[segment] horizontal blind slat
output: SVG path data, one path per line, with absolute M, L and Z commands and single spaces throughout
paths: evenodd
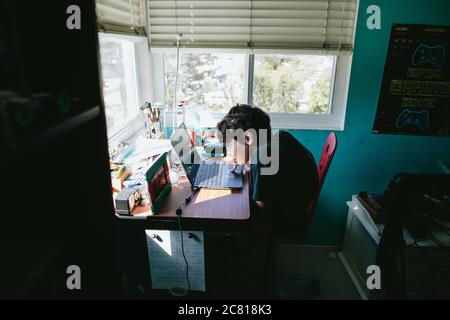
M 301 47 L 310 46 L 315 48 L 319 46 L 332 47 L 352 48 L 357 6 L 356 0 L 319 0 L 315 1 L 297 0 L 278 1 L 256 0 L 214 0 L 173 1 L 149 0 L 148 7 L 152 46 L 163 46 L 175 42 L 177 33 L 183 34 L 185 45 L 203 47 L 212 44 L 216 45 L 221 41 L 224 48 L 237 46 L 247 47 L 250 40 L 254 47 L 274 46 L 278 43 L 283 43 L 283 47 L 290 46 L 285 43 L 291 42 L 292 47 Z M 187 39 L 195 40 L 187 45 Z
M 222 26 L 178 26 L 177 28 L 174 26 L 152 26 L 152 34 L 167 34 L 171 35 L 177 32 L 181 32 L 183 34 L 191 33 L 192 30 L 194 34 L 243 34 L 248 35 L 249 31 L 248 26 L 229 26 L 225 28 Z M 253 35 L 294 35 L 303 34 L 316 35 L 322 37 L 325 30 L 325 27 L 305 27 L 300 29 L 295 27 L 252 27 L 251 29 Z M 332 35 L 337 35 L 341 34 L 341 28 L 331 27 L 327 27 L 327 34 Z M 342 31 L 343 36 L 350 35 L 352 34 L 352 28 L 343 28 Z
M 325 25 L 323 19 L 282 19 L 274 18 L 270 19 L 264 18 L 256 18 L 252 19 L 252 26 L 269 27 L 299 27 L 297 28 L 306 27 L 321 27 Z M 193 19 L 187 18 L 178 18 L 178 26 L 191 26 L 192 21 L 194 26 L 205 26 L 209 27 L 220 26 L 249 26 L 248 19 L 244 18 L 237 18 L 233 20 L 226 18 L 200 18 L 194 17 Z M 175 26 L 176 22 L 176 18 L 152 18 L 152 26 Z M 342 23 L 341 19 L 328 19 L 328 27 L 341 27 Z M 343 20 L 343 27 L 352 28 L 354 23 L 354 19 Z
M 130 34 L 136 34 L 134 29 L 138 28 L 143 30 L 146 18 L 145 11 L 145 0 L 96 0 L 96 10 L 98 21 L 102 29 L 108 32 L 110 31 L 115 33 Z
M 220 1 L 216 0 L 202 1 L 178 1 L 173 0 L 169 1 L 148 1 L 150 7 L 156 9 L 176 9 L 174 8 L 185 9 L 190 8 L 191 6 L 197 9 L 221 9 L 225 8 L 238 9 L 247 9 L 251 7 L 254 9 L 276 9 L 274 10 L 285 9 L 290 10 L 297 9 L 301 10 L 311 8 L 326 9 L 328 5 L 328 1 L 261 1 L 255 0 L 251 1 L 247 0 L 235 1 Z M 329 2 L 331 8 L 340 7 L 341 9 L 343 5 L 346 9 L 356 8 L 356 0 L 341 1 L 332 1 Z

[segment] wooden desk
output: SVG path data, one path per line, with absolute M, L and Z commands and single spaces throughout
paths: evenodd
M 142 207 L 136 208 L 133 213 L 133 218 L 138 218 L 142 217 L 148 220 L 165 220 L 168 218 L 176 218 L 175 209 L 182 207 L 183 212 L 182 215 L 183 219 L 210 219 L 231 220 L 235 221 L 242 220 L 248 220 L 250 217 L 250 208 L 248 178 L 248 173 L 244 177 L 243 189 L 230 190 L 219 190 L 202 188 L 194 195 L 189 203 L 185 205 L 185 200 L 192 194 L 191 185 L 187 178 L 183 177 L 180 182 L 172 185 L 172 189 L 165 202 L 160 209 L 158 213 L 152 214 L 148 208 Z
M 175 212 L 181 205 L 183 211 L 181 218 L 183 230 L 202 230 L 204 235 L 205 275 L 207 295 L 222 295 L 222 285 L 219 280 L 223 280 L 223 267 L 221 263 L 224 258 L 231 261 L 229 247 L 234 248 L 235 239 L 240 239 L 244 233 L 248 231 L 251 219 L 248 174 L 243 177 L 243 189 L 229 190 L 200 189 L 193 196 L 190 183 L 186 177 L 182 178 L 179 183 L 172 185 L 172 189 L 158 212 L 154 214 L 147 207 L 138 207 L 133 211 L 132 216 L 120 216 L 118 220 L 118 232 L 119 254 L 122 258 L 120 267 L 129 277 L 133 282 L 143 284 L 146 291 L 151 293 L 149 297 L 170 297 L 166 290 L 154 290 L 151 286 L 151 269 L 149 263 L 147 236 L 144 230 L 179 230 L 178 218 Z M 192 293 L 204 298 L 205 292 Z M 186 204 L 185 199 L 192 195 L 191 201 Z M 227 248 L 222 249 L 225 243 Z

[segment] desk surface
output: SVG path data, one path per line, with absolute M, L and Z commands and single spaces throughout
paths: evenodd
M 181 206 L 183 211 L 182 218 L 196 218 L 211 219 L 234 220 L 246 220 L 250 218 L 250 208 L 248 178 L 248 173 L 244 177 L 243 189 L 225 190 L 206 189 L 202 188 L 194 195 L 189 203 L 184 205 L 185 199 L 192 195 L 191 185 L 187 178 L 183 177 L 179 183 L 172 185 L 172 189 L 166 200 L 156 215 L 150 215 L 148 208 L 140 207 L 136 208 L 133 213 L 133 217 L 146 216 L 150 219 L 155 219 L 171 217 L 176 217 L 175 210 Z

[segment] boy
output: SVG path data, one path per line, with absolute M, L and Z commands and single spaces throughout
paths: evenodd
M 269 116 L 261 109 L 247 105 L 235 105 L 217 125 L 218 131 L 236 164 L 250 164 L 250 177 L 249 182 L 253 213 L 252 218 L 257 221 L 261 218 L 267 218 L 271 223 L 271 227 L 276 234 L 295 235 L 302 235 L 302 230 L 307 224 L 307 208 L 313 199 L 318 187 L 318 179 L 317 168 L 312 154 L 288 132 L 282 131 L 272 136 Z

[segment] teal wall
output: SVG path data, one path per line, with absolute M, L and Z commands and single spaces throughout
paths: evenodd
M 311 244 L 330 245 L 338 245 L 342 243 L 345 227 L 347 211 L 346 201 L 359 191 L 382 192 L 390 178 L 397 172 L 442 172 L 437 161 L 450 162 L 450 138 L 385 135 L 375 135 L 371 133 L 372 126 L 377 106 L 379 91 L 381 84 L 391 24 L 396 23 L 439 24 L 450 25 L 450 0 L 361 0 L 359 10 L 354 49 L 345 125 L 345 131 L 337 132 L 338 142 L 337 151 L 324 185 L 315 215 L 311 234 L 307 242 Z M 312 151 L 316 159 L 319 159 L 328 131 L 293 130 L 291 132 L 307 147 Z M 367 15 L 366 8 L 373 3 L 381 8 L 381 30 L 368 30 L 366 26 Z

